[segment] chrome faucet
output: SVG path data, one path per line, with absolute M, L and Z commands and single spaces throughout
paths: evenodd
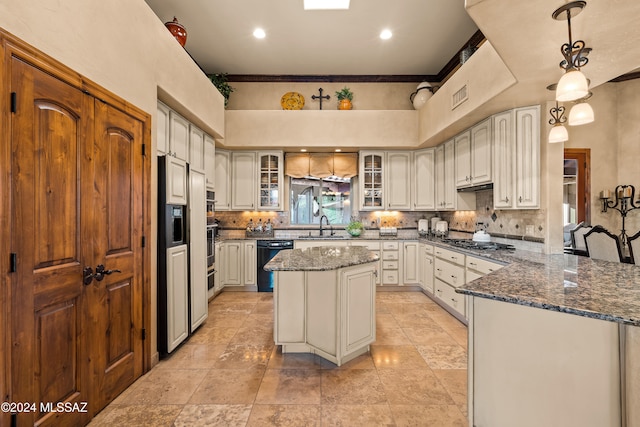
M 323 236 L 323 219 L 327 220 L 326 221 L 326 224 L 330 226 L 330 235 L 333 236 L 334 234 L 333 228 L 328 219 L 326 215 L 322 215 L 320 218 L 319 231 L 319 236 Z

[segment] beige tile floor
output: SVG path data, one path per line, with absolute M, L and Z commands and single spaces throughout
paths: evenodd
M 269 293 L 225 292 L 209 303 L 209 317 L 206 323 L 170 357 L 163 360 L 124 392 L 90 422 L 91 426 L 413 426 L 466 426 L 467 362 L 467 330 L 464 326 L 420 292 L 377 292 L 377 339 L 370 352 L 340 367 L 317 356 L 306 354 L 283 354 L 273 341 L 273 298 Z

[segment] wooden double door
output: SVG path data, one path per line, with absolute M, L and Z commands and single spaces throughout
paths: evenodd
M 29 64 L 21 57 L 12 55 L 10 63 L 11 111 L 9 116 L 11 156 L 10 273 L 9 321 L 10 325 L 10 354 L 7 358 L 11 402 L 34 402 L 33 410 L 14 415 L 18 425 L 84 425 L 101 409 L 144 372 L 143 338 L 144 212 L 144 122 L 71 85 Z

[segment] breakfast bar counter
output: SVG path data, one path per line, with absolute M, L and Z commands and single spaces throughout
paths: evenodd
M 371 343 L 375 341 L 375 303 L 377 266 L 378 256 L 364 247 L 354 246 L 328 247 L 282 250 L 264 266 L 265 270 L 274 271 L 274 340 L 277 345 L 282 345 L 282 353 L 315 353 L 339 366 L 368 351 Z
M 468 295 L 469 337 L 469 425 L 486 426 L 530 426 L 553 425 L 608 426 L 640 426 L 640 267 L 630 264 L 614 263 L 566 254 L 546 255 L 517 252 L 494 254 L 509 265 L 460 287 L 457 292 Z

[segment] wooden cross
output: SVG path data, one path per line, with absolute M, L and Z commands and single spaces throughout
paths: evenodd
M 323 99 L 325 99 L 329 100 L 331 96 L 327 95 L 323 96 L 322 93 L 323 93 L 323 89 L 322 88 L 318 88 L 320 96 L 314 95 L 311 97 L 313 100 L 318 99 L 320 100 L 320 108 L 318 109 L 322 110 L 322 103 Z

